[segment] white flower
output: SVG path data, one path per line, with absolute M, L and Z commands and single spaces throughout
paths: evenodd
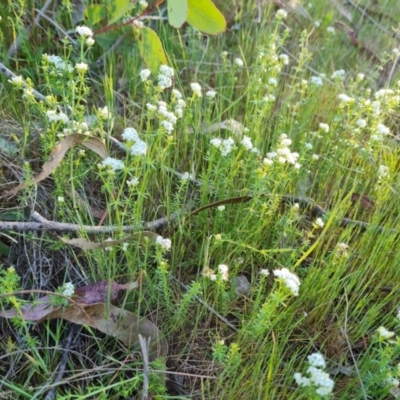
M 130 153 L 135 156 L 142 156 L 146 154 L 147 150 L 147 144 L 143 141 L 139 139 L 135 142 L 135 143 L 130 149 Z
M 221 279 L 225 281 L 229 280 L 228 279 L 228 273 L 229 267 L 226 265 L 222 264 L 218 266 L 218 271 L 221 276 Z
M 313 366 L 310 366 L 307 370 L 307 371 L 310 375 L 310 381 L 317 387 L 316 392 L 321 395 L 326 395 L 332 392 L 334 385 L 334 381 L 330 378 L 328 373 L 325 372 L 320 369 Z
M 240 68 L 242 68 L 244 65 L 244 63 L 242 59 L 240 58 L 235 58 L 234 63 Z
M 379 179 L 381 179 L 388 176 L 389 170 L 389 168 L 388 167 L 384 165 L 380 165 L 379 168 L 378 173 Z
M 273 164 L 273 160 L 268 158 L 264 158 L 263 160 L 263 164 L 269 166 Z
M 384 339 L 383 340 L 391 338 L 395 336 L 395 333 L 391 331 L 389 331 L 384 327 L 382 326 L 377 329 L 378 336 L 379 334 L 380 339 Z
M 272 86 L 277 86 L 278 82 L 277 79 L 273 78 L 269 78 L 268 81 L 268 83 Z
M 310 80 L 310 83 L 316 86 L 322 86 L 323 84 L 323 82 L 321 78 L 316 76 L 312 76 Z
M 101 166 L 106 168 L 114 172 L 117 170 L 122 169 L 124 169 L 124 165 L 123 161 L 111 157 L 107 157 L 101 164 Z
M 314 367 L 318 367 L 325 368 L 326 366 L 326 364 L 323 355 L 319 353 L 313 353 L 307 357 L 309 364 Z
M 331 77 L 332 79 L 343 78 L 345 74 L 345 70 L 341 69 L 340 70 L 334 71 Z
M 70 282 L 66 283 L 65 282 L 63 293 L 61 293 L 65 296 L 70 297 L 74 294 L 75 289 L 73 284 Z
M 180 100 L 178 99 L 182 99 L 182 97 L 183 97 L 181 92 L 179 90 L 175 89 L 172 90 L 172 94 L 176 99 Z
M 94 45 L 95 41 L 92 37 L 88 37 L 85 42 L 88 47 L 90 47 Z
M 145 8 L 144 9 L 148 7 L 148 2 L 144 0 L 139 0 L 139 4 L 141 8 Z
M 324 225 L 324 221 L 320 218 L 317 218 L 314 223 L 315 226 L 319 228 L 323 228 L 325 224 Z
M 266 157 L 269 159 L 273 159 L 277 157 L 277 153 L 273 151 L 274 152 L 270 152 L 266 154 Z
M 166 65 L 161 65 L 159 69 L 160 74 L 170 78 L 174 77 L 174 69 Z
M 224 140 L 217 138 L 212 139 L 210 142 L 211 145 L 217 148 L 221 151 L 221 155 L 224 156 L 228 155 L 233 149 L 234 145 L 234 141 L 230 136 L 228 139 L 224 139 Z
M 24 81 L 21 75 L 17 76 L 13 76 L 9 81 L 9 82 L 18 87 L 22 87 L 22 85 Z
M 281 268 L 283 269 L 274 270 L 273 273 L 278 279 L 282 280 L 286 287 L 291 291 L 294 296 L 298 296 L 299 292 L 300 281 L 298 277 L 294 274 L 290 272 L 287 268 Z
M 365 128 L 367 124 L 367 121 L 364 119 L 361 118 L 356 121 L 356 125 L 360 127 L 361 128 Z
M 224 211 L 226 207 L 224 206 L 226 205 L 221 205 L 216 208 L 220 211 Z
M 122 251 L 126 252 L 128 249 L 129 244 L 128 242 L 124 242 L 121 247 Z
M 279 9 L 276 14 L 276 18 L 279 19 L 286 19 L 288 14 L 287 13 L 284 9 Z
M 315 21 L 314 22 L 314 26 L 318 28 L 321 24 L 321 21 L 317 20 Z
M 289 63 L 289 59 L 287 55 L 285 54 L 280 54 L 278 58 L 281 60 L 284 65 L 288 65 Z
M 135 128 L 134 128 L 129 127 L 125 129 L 121 136 L 125 141 L 134 142 L 138 141 L 139 139 L 138 133 Z
M 83 26 L 78 26 L 77 28 L 76 26 L 75 32 L 79 35 L 83 37 L 91 37 L 93 36 L 93 32 L 89 27 Z
M 313 154 L 312 157 L 313 160 L 319 160 L 320 156 L 317 154 Z
M 361 73 L 357 74 L 356 80 L 359 82 L 363 81 L 365 77 L 365 74 Z
M 168 88 L 172 86 L 172 80 L 170 77 L 160 74 L 158 76 L 158 87 L 162 89 L 164 89 Z
M 142 71 L 141 69 L 139 76 L 140 74 L 140 77 L 143 82 L 147 80 L 151 74 L 151 71 L 148 69 L 143 69 Z
M 170 134 L 173 132 L 174 128 L 174 125 L 169 121 L 165 120 L 160 122 L 160 125 L 163 126 L 166 131 Z
M 157 236 L 156 240 L 156 244 L 157 244 L 164 250 L 170 250 L 172 245 L 171 240 L 167 238 L 163 238 L 162 236 Z
M 214 138 L 210 140 L 210 144 L 215 147 L 218 148 L 220 147 L 222 143 L 222 139 L 218 138 Z
M 253 147 L 253 145 L 251 141 L 251 138 L 245 135 L 244 136 L 241 142 L 241 143 L 246 149 L 247 150 L 251 150 Z
M 324 123 L 320 123 L 319 126 L 320 129 L 326 133 L 330 132 L 329 131 L 329 125 Z
M 106 120 L 111 118 L 111 114 L 110 114 L 107 106 L 106 106 L 97 110 L 98 116 L 101 119 Z
M 72 72 L 73 70 L 72 66 L 70 65 L 60 57 L 55 55 L 51 55 L 43 54 L 42 58 L 46 60 L 50 63 L 53 64 L 56 69 L 62 71 Z
M 378 132 L 382 135 L 388 135 L 390 133 L 390 129 L 384 125 L 382 124 L 378 124 L 377 129 Z
M 215 281 L 217 279 L 217 275 L 215 274 L 213 270 L 208 267 L 204 267 L 202 271 L 202 276 L 206 277 L 213 281 Z
M 58 195 L 57 200 L 59 203 L 64 203 L 65 202 L 65 198 L 63 196 L 59 196 Z
M 57 113 L 57 111 L 51 110 L 50 110 L 46 112 L 46 115 L 50 123 L 51 122 L 61 122 L 65 124 L 69 122 L 69 119 L 67 115 L 62 112 Z
M 381 89 L 375 93 L 375 98 L 378 99 L 388 96 L 393 95 L 394 93 L 394 91 L 390 89 Z
M 328 28 L 327 26 L 327 31 L 328 33 L 333 34 L 335 33 L 335 28 L 333 26 L 329 26 Z
M 294 374 L 294 378 L 296 382 L 299 386 L 304 387 L 310 386 L 310 379 L 304 376 L 300 373 L 298 373 L 298 372 Z
M 139 179 L 136 177 L 135 177 L 130 180 L 126 181 L 126 182 L 129 187 L 134 187 L 138 185 L 139 183 Z
M 261 275 L 266 276 L 270 275 L 270 273 L 268 269 L 261 269 L 260 272 Z
M 342 94 L 338 95 L 338 98 L 341 102 L 346 103 L 354 102 L 354 99 L 345 94 Z
M 214 99 L 216 96 L 217 92 L 213 90 L 208 90 L 210 91 L 207 91 L 205 95 L 206 95 L 206 97 L 210 99 Z
M 150 103 L 148 103 L 147 102 L 146 107 L 148 110 L 149 111 L 154 111 L 158 108 L 156 106 Z
M 76 71 L 80 73 L 84 73 L 87 72 L 88 68 L 88 65 L 85 63 L 77 63 L 75 66 Z
M 190 85 L 194 95 L 198 97 L 202 97 L 202 89 L 200 85 L 201 84 L 195 83 L 191 83 Z

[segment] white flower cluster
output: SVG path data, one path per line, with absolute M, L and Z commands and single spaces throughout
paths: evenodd
M 220 264 L 218 267 L 218 273 L 222 281 L 228 281 L 229 277 L 228 274 L 229 270 L 228 266 L 224 264 Z M 217 281 L 218 276 L 213 270 L 208 267 L 204 267 L 202 273 L 202 275 L 208 278 L 213 281 Z
M 173 131 L 178 118 L 173 112 L 168 111 L 166 102 L 160 101 L 158 103 L 158 109 L 157 111 L 160 118 L 161 119 L 160 124 L 167 132 L 170 135 Z M 182 113 L 178 115 L 183 115 L 183 110 L 182 108 Z
M 389 339 L 395 336 L 395 333 L 392 331 L 387 330 L 385 327 L 382 326 L 377 329 L 377 331 L 378 335 L 381 340 L 384 340 Z
M 336 256 L 339 257 L 347 258 L 348 256 L 348 251 L 349 247 L 346 243 L 342 242 L 336 245 Z
M 84 63 L 77 63 L 75 66 L 75 68 L 78 73 L 82 73 L 83 74 L 87 72 L 88 68 L 88 64 Z
M 298 296 L 299 292 L 300 282 L 298 276 L 292 273 L 286 268 L 281 268 L 283 269 L 278 269 L 273 271 L 273 273 L 277 278 L 278 279 L 282 281 L 287 288 L 291 291 L 294 296 Z
M 343 79 L 343 78 L 345 74 L 345 70 L 341 69 L 340 70 L 334 71 L 331 77 L 333 79 Z
M 381 180 L 388 177 L 389 175 L 389 169 L 388 167 L 384 165 L 380 165 L 378 171 L 378 180 Z
M 231 153 L 234 148 L 235 143 L 233 139 L 233 138 L 230 137 L 227 139 L 214 138 L 210 140 L 210 144 L 220 150 L 222 156 L 226 156 L 230 153 Z
M 242 140 L 241 143 L 245 148 L 245 149 L 250 151 L 251 150 L 254 148 L 252 143 L 251 138 L 245 135 L 244 135 Z
M 319 123 L 319 128 L 326 133 L 330 132 L 329 131 L 329 125 L 325 123 Z
M 174 70 L 170 67 L 166 65 L 161 65 L 159 69 L 158 82 L 158 87 L 163 90 L 172 86 L 172 79 L 174 76 Z
M 22 86 L 24 82 L 23 78 L 20 74 L 19 76 L 14 76 L 8 81 L 12 84 L 20 88 L 22 88 Z
M 172 246 L 171 240 L 167 238 L 163 238 L 162 236 L 157 236 L 156 240 L 156 244 L 160 246 L 162 249 L 167 251 L 171 249 L 171 244 Z
M 312 76 L 310 79 L 310 83 L 314 85 L 314 86 L 318 86 L 319 87 L 323 85 L 323 81 L 321 77 L 316 76 Z
M 317 219 L 313 222 L 313 226 L 316 228 L 323 228 L 325 224 L 323 220 L 320 218 L 315 218 Z
M 111 118 L 111 113 L 109 111 L 107 106 L 102 107 L 104 108 L 100 108 L 97 110 L 98 118 L 102 120 L 107 120 Z
M 270 152 L 266 154 L 266 158 L 264 158 L 263 163 L 266 165 L 272 165 L 275 159 L 281 164 L 289 163 L 293 165 L 295 169 L 298 169 L 302 166 L 297 162 L 299 155 L 297 152 L 291 152 L 289 147 L 292 143 L 291 138 L 290 140 L 286 134 L 280 134 L 280 145 L 276 152 Z
M 147 81 L 150 75 L 151 75 L 151 71 L 148 69 L 143 69 L 142 71 L 141 69 L 140 75 L 139 73 L 141 79 L 143 82 Z
M 107 168 L 107 169 L 111 175 L 112 174 L 115 173 L 116 170 L 124 169 L 124 165 L 123 161 L 111 157 L 107 157 L 99 166 L 101 168 Z
M 202 89 L 200 84 L 195 82 L 193 83 L 190 84 L 193 94 L 195 97 L 202 97 Z
M 321 353 L 315 353 L 308 356 L 308 360 L 309 366 L 307 371 L 308 376 L 305 376 L 300 373 L 295 373 L 294 378 L 297 384 L 302 387 L 313 386 L 317 394 L 321 396 L 325 396 L 331 394 L 334 387 L 334 381 L 330 378 L 329 374 L 322 370 L 326 367 L 326 363 Z
M 50 123 L 51 122 L 61 122 L 65 124 L 66 124 L 69 122 L 69 118 L 68 117 L 65 113 L 61 112 L 58 112 L 54 110 L 50 110 L 46 112 L 46 115 Z
M 240 58 L 235 58 L 234 63 L 237 67 L 242 68 L 244 65 L 244 63 L 242 59 Z
M 139 138 L 138 133 L 135 128 L 127 127 L 121 135 L 124 140 L 128 142 L 129 150 L 132 156 L 142 156 L 146 154 L 147 150 L 147 144 Z
M 61 293 L 65 296 L 71 297 L 74 294 L 75 290 L 74 285 L 70 282 L 66 283 L 65 283 L 63 292 Z
M 75 31 L 79 36 L 86 37 L 91 37 L 93 36 L 93 32 L 89 27 L 85 26 L 80 26 L 76 27 Z
M 51 55 L 43 54 L 42 58 L 46 61 L 51 64 L 59 71 L 63 71 L 72 72 L 73 68 L 69 63 L 65 61 L 60 57 L 55 55 Z
M 90 137 L 91 133 L 89 130 L 89 127 L 87 123 L 83 121 L 84 122 L 79 122 L 72 120 L 70 126 L 68 127 L 63 129 L 63 134 L 59 133 L 56 135 L 60 138 L 74 133 L 83 134 Z
M 343 104 L 353 103 L 354 102 L 354 98 L 351 97 L 346 94 L 342 94 L 344 93 L 338 95 L 338 97 L 339 101 Z
M 279 9 L 276 14 L 276 19 L 286 19 L 288 14 L 287 13 L 284 9 Z

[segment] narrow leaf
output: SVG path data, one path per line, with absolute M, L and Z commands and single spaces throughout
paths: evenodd
M 168 10 L 168 18 L 170 25 L 171 25 L 176 28 L 180 28 L 186 20 L 188 12 L 188 5 L 187 0 L 168 0 L 167 6 Z
M 129 11 L 135 7 L 135 4 L 129 0 L 113 0 L 110 4 L 109 12 L 110 16 L 108 23 L 110 25 L 116 22 L 126 15 Z
M 188 8 L 187 21 L 191 26 L 200 31 L 207 34 L 216 35 L 226 30 L 226 23 L 225 19 L 223 15 L 213 3 L 211 0 L 187 0 L 188 4 Z
M 98 23 L 106 17 L 107 13 L 105 6 L 97 4 L 95 4 L 87 7 L 85 11 L 85 17 L 89 26 L 92 26 Z

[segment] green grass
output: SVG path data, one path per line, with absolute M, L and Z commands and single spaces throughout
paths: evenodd
M 10 197 L 0 198 L 0 222 L 34 210 L 51 221 L 97 226 L 93 211 L 108 211 L 102 225 L 121 227 L 113 233 L 19 232 L 12 230 L 0 231 L 0 241 L 10 250 L 0 258 L 5 271 L 14 266 L 0 277 L 0 292 L 5 294 L 17 289 L 55 291 L 69 281 L 77 287 L 107 279 L 122 283 L 135 280 L 143 270 L 147 276 L 141 289 L 120 299 L 120 307 L 147 318 L 159 327 L 168 342 L 169 351 L 163 362 L 150 362 L 150 391 L 160 398 L 227 399 L 320 399 L 313 388 L 296 385 L 294 373 L 306 374 L 308 354 L 322 353 L 327 365 L 325 370 L 335 382 L 332 399 L 391 399 L 389 377 L 399 379 L 400 339 L 384 340 L 375 332 L 381 325 L 399 334 L 400 324 L 397 314 L 400 274 L 399 215 L 398 143 L 399 75 L 392 50 L 399 42 L 380 28 L 390 31 L 400 16 L 400 8 L 391 1 L 364 1 L 356 8 L 348 6 L 353 19 L 352 25 L 328 2 L 311 1 L 303 6 L 318 25 L 296 12 L 279 22 L 275 18 L 277 6 L 262 1 L 262 21 L 257 25 L 257 2 L 233 0 L 220 5 L 231 29 L 217 37 L 206 37 L 186 27 L 178 31 L 159 21 L 146 21 L 159 33 L 175 75 L 173 88 L 180 90 L 187 105 L 170 136 L 160 125 L 160 118 L 145 105 L 165 101 L 170 112 L 178 104 L 170 89 L 160 92 L 153 74 L 145 84 L 138 76 L 144 67 L 134 42 L 127 39 L 98 66 L 95 62 L 104 53 L 98 43 L 82 58 L 81 52 L 59 38 L 53 24 L 45 19 L 29 33 L 33 3 L 17 2 L 4 6 L 0 28 L 0 60 L 45 96 L 55 95 L 47 104 L 24 98 L 21 91 L 3 78 L 0 97 L 1 137 L 11 145 L 1 150 L 0 184 L 3 192 L 37 175 L 60 137 L 64 125 L 49 122 L 45 112 L 59 108 L 80 123 L 106 105 L 113 119 L 90 126 L 91 135 L 104 139 L 110 156 L 124 161 L 124 168 L 111 175 L 99 167 L 100 157 L 83 146 L 72 147 L 51 177 Z M 71 323 L 58 319 L 40 324 L 35 331 L 29 322 L 0 319 L 0 391 L 5 399 L 41 399 L 55 385 L 58 399 L 113 399 L 140 398 L 145 376 L 142 355 L 112 337 L 86 326 L 76 330 L 61 381 L 56 378 Z M 126 237 L 123 226 L 136 225 L 136 232 L 144 231 L 145 223 L 165 217 L 171 220 L 155 230 L 157 234 L 172 241 L 169 252 L 149 241 L 130 240 L 125 251 L 120 243 L 107 249 L 83 250 L 62 243 L 58 237 L 82 238 L 95 242 Z M 55 54 L 74 63 L 86 60 L 90 67 L 84 78 L 75 72 L 56 77 L 43 69 L 42 54 Z M 109 135 L 123 143 L 122 132 L 132 126 L 147 145 L 146 155 L 132 156 L 110 144 Z M 291 139 L 290 151 L 298 153 L 298 165 L 265 160 L 266 154 L 280 149 L 283 132 Z M 297 297 L 272 272 L 286 267 L 301 280 Z M 66 30 L 73 29 L 67 1 L 62 8 L 48 15 Z M 224 157 L 210 142 L 213 138 L 233 138 L 236 147 Z M 4 308 L 9 309 L 36 298 L 37 294 L 1 297 Z M 339 21 L 357 30 L 359 45 L 354 47 Z M 7 58 L 7 52 L 15 37 L 22 37 L 16 58 Z M 249 283 L 248 291 L 238 296 L 234 283 L 237 276 Z M 354 224 L 340 226 L 342 217 L 369 223 L 366 230 Z M 326 209 L 322 226 L 317 224 L 314 203 Z M 375 93 L 382 88 L 394 90 L 382 98 L 378 114 Z M 308 198 L 297 211 L 286 195 Z M 259 152 L 248 151 L 240 142 L 246 134 Z M 204 97 L 193 96 L 190 83 L 199 82 Z M 229 266 L 229 281 L 217 273 L 220 264 Z M 380 124 L 390 129 L 390 134 L 375 138 Z M 237 120 L 236 129 L 223 129 L 222 121 Z M 325 73 L 322 86 L 312 85 L 311 78 Z M 337 97 L 345 93 L 355 100 L 344 105 Z M 345 69 L 344 78 L 331 78 L 334 71 Z M 180 177 L 185 171 L 193 175 L 194 181 L 184 181 Z M 211 88 L 218 93 L 212 101 L 204 94 Z M 220 211 L 221 201 L 246 196 L 246 201 L 226 201 Z M 134 188 L 126 184 L 132 177 L 140 180 Z M 76 79 L 77 90 L 72 93 L 69 80 Z M 280 54 L 288 54 L 289 64 L 285 66 Z M 234 63 L 237 57 L 245 61 L 242 68 Z M 348 245 L 348 250 L 338 251 L 340 242 Z M 359 12 L 366 7 L 370 19 Z M 216 281 L 203 275 L 216 274 Z M 171 276 L 186 286 L 186 292 Z M 326 29 L 336 25 L 334 34 Z

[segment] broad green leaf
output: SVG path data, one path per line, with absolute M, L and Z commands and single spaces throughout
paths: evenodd
M 226 30 L 226 22 L 224 17 L 218 9 L 211 0 L 187 0 L 188 6 L 187 22 L 194 28 L 204 33 L 214 35 L 218 34 Z
M 168 18 L 170 25 L 176 28 L 180 28 L 186 20 L 188 12 L 188 0 L 168 0 L 167 4 L 168 12 Z
M 85 17 L 87 20 L 89 26 L 92 26 L 96 24 L 105 18 L 107 14 L 105 6 L 96 4 L 87 7 L 85 11 Z
M 108 10 L 110 15 L 108 24 L 110 25 L 116 22 L 129 12 L 131 9 L 135 7 L 135 3 L 130 1 L 131 0 L 113 0 Z
M 5 244 L 4 243 L 0 241 L 0 255 L 8 256 L 10 252 L 10 247 Z
M 155 32 L 151 29 L 147 27 L 142 28 L 138 29 L 138 37 L 139 49 L 141 57 L 153 74 L 157 74 L 159 69 L 160 65 L 164 64 L 168 64 L 166 56 L 161 42 L 159 38 Z

